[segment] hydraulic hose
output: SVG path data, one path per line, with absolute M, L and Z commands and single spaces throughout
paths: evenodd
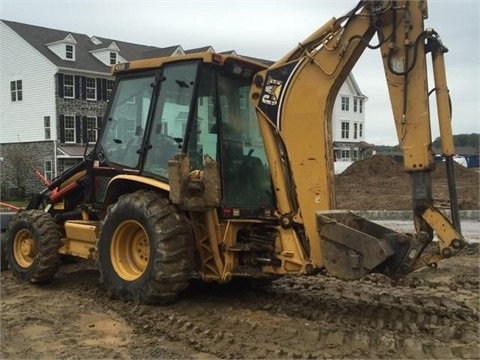
M 452 220 L 453 225 L 456 231 L 461 234 L 461 225 L 460 221 L 458 203 L 457 199 L 455 178 L 454 171 L 454 163 L 453 156 L 446 156 L 445 159 L 446 163 L 446 167 L 448 186 L 449 190 L 450 204 Z

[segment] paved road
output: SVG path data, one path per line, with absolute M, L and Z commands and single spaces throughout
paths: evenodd
M 480 242 L 480 221 L 462 221 L 461 223 L 462 233 L 466 240 L 470 242 Z M 374 220 L 374 222 L 380 225 L 399 232 L 405 232 L 414 233 L 414 229 L 412 221 L 392 220 Z

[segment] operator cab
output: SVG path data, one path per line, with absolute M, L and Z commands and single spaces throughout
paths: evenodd
M 275 206 L 267 158 L 254 107 L 248 99 L 253 75 L 258 69 L 232 64 L 222 66 L 197 60 L 166 62 L 157 70 L 139 75 L 131 73 L 117 75 L 116 90 L 108 110 L 105 125 L 96 152 L 101 165 L 113 168 L 119 173 L 133 173 L 169 183 L 168 163 L 176 154 L 185 153 L 189 159 L 190 171 L 203 169 L 206 155 L 219 164 L 222 196 L 219 216 L 224 217 L 255 217 L 268 215 Z

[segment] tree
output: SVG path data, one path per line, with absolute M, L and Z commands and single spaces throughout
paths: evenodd
M 25 192 L 27 179 L 31 176 L 33 162 L 31 157 L 21 144 L 11 144 L 2 146 L 3 161 L 2 164 L 2 193 L 11 187 L 18 189 L 18 195 L 23 196 Z
M 479 146 L 480 138 L 480 134 L 474 133 L 470 133 L 472 134 L 461 134 L 455 135 L 453 136 L 454 140 L 454 145 L 456 146 L 469 147 L 478 148 Z M 433 146 L 436 147 L 440 147 L 440 137 L 437 137 L 433 142 Z

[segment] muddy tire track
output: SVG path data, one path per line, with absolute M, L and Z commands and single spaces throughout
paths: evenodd
M 208 284 L 193 280 L 176 303 L 160 306 L 142 305 L 110 299 L 98 281 L 99 273 L 91 263 L 73 263 L 62 266 L 55 280 L 45 288 L 18 282 L 9 271 L 2 273 L 2 358 L 35 357 L 47 357 L 52 354 L 72 358 L 86 358 L 198 358 L 399 358 L 421 359 L 479 358 L 479 316 L 478 245 L 472 245 L 464 253 L 441 264 L 435 269 L 429 268 L 413 273 L 397 282 L 381 275 L 370 275 L 359 281 L 343 281 L 323 275 L 311 277 L 288 277 L 280 279 L 267 286 L 257 286 L 253 283 L 238 281 L 225 285 Z M 38 347 L 39 341 L 24 329 L 40 330 L 53 336 L 41 338 L 42 350 Z M 109 329 L 100 324 L 112 324 Z M 29 318 L 21 318 L 26 312 Z

